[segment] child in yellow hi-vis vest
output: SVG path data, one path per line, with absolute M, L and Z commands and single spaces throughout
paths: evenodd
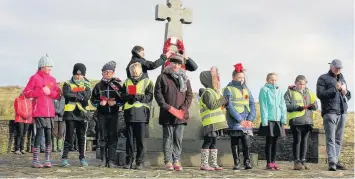
M 251 93 L 246 84 L 245 79 L 245 75 L 243 67 L 241 63 L 239 63 L 234 66 L 235 68 L 232 73 L 232 80 L 223 91 L 223 95 L 229 98 L 229 103 L 227 107 L 227 112 L 228 132 L 230 136 L 231 142 L 231 146 L 234 163 L 233 170 L 240 170 L 240 149 L 239 140 L 241 140 L 243 151 L 244 165 L 244 169 L 252 169 L 250 158 L 250 147 L 251 143 L 250 136 L 253 136 L 253 132 L 252 123 L 256 116 L 256 109 L 254 99 Z
M 295 85 L 289 87 L 287 91 L 284 96 L 288 114 L 287 116 L 289 123 L 293 136 L 293 144 L 294 170 L 300 170 L 304 169 L 308 170 L 310 169 L 305 163 L 305 159 L 307 151 L 307 143 L 309 135 L 313 127 L 314 112 L 313 111 L 317 110 L 317 96 L 306 87 L 307 79 L 302 75 L 298 75 L 295 80 Z
M 63 85 L 63 95 L 65 99 L 65 103 L 63 119 L 66 124 L 66 132 L 65 137 L 64 148 L 62 158 L 62 162 L 61 166 L 64 167 L 69 166 L 68 160 L 68 156 L 69 152 L 72 147 L 73 143 L 73 139 L 74 129 L 76 130 L 77 138 L 78 139 L 79 157 L 80 162 L 82 167 L 89 166 L 85 158 L 86 131 L 87 131 L 88 124 L 87 119 L 88 121 L 87 109 L 91 95 L 90 82 L 85 78 L 86 70 L 85 64 L 80 63 L 76 63 L 73 68 L 73 77 L 69 80 Z
M 131 76 L 124 82 L 123 87 L 124 117 L 126 125 L 127 134 L 126 139 L 126 162 L 123 169 L 131 169 L 134 157 L 134 137 L 137 151 L 136 158 L 136 164 L 135 169 L 140 170 L 143 168 L 144 160 L 144 142 L 146 125 L 149 123 L 150 111 L 150 104 L 153 99 L 154 86 L 152 81 L 147 78 L 143 73 L 141 63 L 132 63 L 129 67 L 130 72 Z
M 204 71 L 200 73 L 200 80 L 205 89 L 200 89 L 200 114 L 202 122 L 203 128 L 204 138 L 204 142 L 201 149 L 201 163 L 200 170 L 223 170 L 223 168 L 218 166 L 217 161 L 217 156 L 218 150 L 215 145 L 216 145 L 217 131 L 223 129 L 227 128 L 227 124 L 224 110 L 221 108 L 228 103 L 228 99 L 224 97 L 220 94 L 220 86 L 218 70 L 216 67 L 212 67 L 210 71 Z

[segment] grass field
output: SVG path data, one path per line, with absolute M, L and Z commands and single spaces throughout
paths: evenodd
M 17 86 L 10 86 L 6 87 L 0 87 L 0 119 L 8 120 L 14 118 L 14 112 L 13 103 L 14 99 L 18 96 L 21 90 L 21 88 Z M 354 112 L 349 112 L 348 114 L 346 127 L 344 137 L 345 137 L 345 141 L 350 142 L 354 142 Z M 313 127 L 322 129 L 323 127 L 323 121 L 319 111 L 317 111 L 316 114 L 316 119 L 314 120 L 315 126 Z M 259 107 L 257 104 L 257 118 L 255 123 L 254 121 L 254 127 L 259 127 L 260 122 L 260 118 Z M 190 114 L 193 115 L 197 115 L 199 118 L 199 112 L 198 110 L 196 111 L 191 111 Z M 194 105 L 199 105 L 199 103 L 195 101 L 191 104 Z M 199 108 L 198 106 L 192 106 L 191 109 L 194 109 Z M 96 81 L 92 84 L 94 85 L 97 81 Z M 196 98 L 193 99 L 196 100 Z

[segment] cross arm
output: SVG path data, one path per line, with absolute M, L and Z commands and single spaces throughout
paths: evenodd
M 192 22 L 192 10 L 187 8 L 185 8 L 181 11 L 183 11 L 182 16 L 181 22 L 184 24 L 191 24 Z
M 155 19 L 161 21 L 162 21 L 166 20 L 169 16 L 170 10 L 167 6 L 162 4 L 158 4 L 157 6 L 156 4 L 155 15 Z

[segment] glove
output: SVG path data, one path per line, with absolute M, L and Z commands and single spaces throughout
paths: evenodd
M 316 108 L 315 104 L 310 104 L 312 105 L 309 105 L 308 109 L 311 110 L 316 110 Z
M 229 102 L 229 97 L 228 96 L 224 97 L 225 101 L 226 102 L 222 105 L 227 106 Z
M 135 95 L 128 95 L 128 101 L 126 101 L 130 104 L 132 104 L 136 102 L 137 101 L 135 97 Z
M 141 101 L 144 95 L 138 95 L 140 94 L 134 96 L 135 101 Z
M 296 109 L 296 111 L 303 111 L 304 109 L 304 107 L 302 106 L 297 106 Z

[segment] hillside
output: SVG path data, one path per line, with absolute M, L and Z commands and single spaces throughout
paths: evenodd
M 13 119 L 13 112 L 14 114 L 13 103 L 14 99 L 18 96 L 21 90 L 21 88 L 17 86 L 10 86 L 6 87 L 0 87 L 0 119 L 4 119 L 6 120 Z M 344 136 L 346 141 L 353 142 L 354 140 L 354 112 L 349 112 L 347 120 L 346 128 Z M 323 120 L 320 115 L 320 111 L 316 111 L 316 118 L 314 122 L 315 124 L 315 128 L 323 128 Z M 259 127 L 260 121 L 259 105 L 257 103 L 257 118 L 255 123 L 254 121 L 254 127 Z M 198 109 L 199 104 L 197 100 L 198 99 L 194 97 L 191 109 Z M 199 111 L 197 110 L 192 110 L 194 111 L 190 111 L 190 115 L 197 116 L 195 117 L 199 118 Z M 98 81 L 95 81 L 91 84 L 94 86 Z M 156 105 L 155 101 L 152 105 Z M 63 84 L 62 82 L 61 85 Z

